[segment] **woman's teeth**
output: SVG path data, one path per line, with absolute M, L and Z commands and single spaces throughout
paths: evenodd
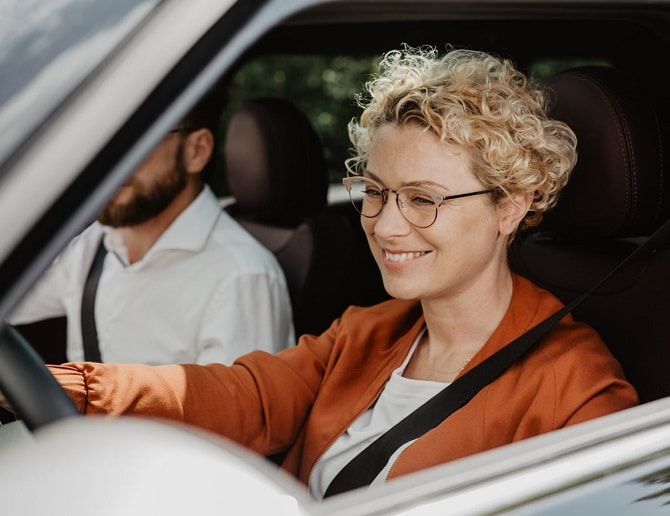
M 399 263 L 418 258 L 418 257 L 423 256 L 427 252 L 413 252 L 395 253 L 391 253 L 387 251 L 384 251 L 384 255 L 386 259 L 392 262 Z

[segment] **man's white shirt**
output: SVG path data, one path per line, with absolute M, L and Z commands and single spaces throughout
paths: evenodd
M 290 300 L 284 274 L 273 254 L 258 242 L 224 211 L 209 188 L 205 187 L 199 196 L 167 229 L 142 260 L 128 265 L 126 248 L 118 231 L 95 222 L 74 238 L 7 320 L 15 325 L 63 315 L 67 317 L 67 357 L 71 362 L 84 360 L 81 326 L 81 298 L 87 274 L 102 237 L 107 251 L 95 301 L 95 316 L 101 356 L 104 362 L 160 364 L 177 363 L 231 363 L 239 356 L 258 349 L 273 353 L 295 343 Z

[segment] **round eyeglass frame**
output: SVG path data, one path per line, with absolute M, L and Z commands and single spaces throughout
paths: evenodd
M 421 229 L 425 229 L 433 225 L 437 218 L 439 209 L 446 201 L 478 195 L 493 193 L 495 189 L 487 189 L 458 194 L 444 196 L 418 186 L 406 186 L 395 189 L 387 188 L 377 181 L 373 179 L 362 176 L 352 175 L 341 179 L 353 205 L 357 212 L 362 216 L 368 218 L 374 218 L 380 215 L 388 201 L 389 192 L 396 194 L 396 204 L 400 212 L 405 220 L 414 226 Z M 400 193 L 404 190 L 411 190 L 419 191 L 425 194 L 432 199 L 435 205 L 434 217 L 430 223 L 426 225 L 421 225 L 417 224 L 408 218 L 406 214 L 407 210 L 400 199 Z M 378 186 L 382 197 L 382 201 L 377 212 L 373 215 L 364 214 L 357 204 L 357 201 L 352 194 L 353 184 L 362 180 L 368 181 Z

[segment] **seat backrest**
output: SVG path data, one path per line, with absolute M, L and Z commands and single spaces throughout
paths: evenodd
M 554 115 L 571 125 L 578 138 L 578 160 L 576 168 L 555 209 L 548 214 L 539 228 L 526 235 L 521 235 L 510 249 L 510 262 L 513 269 L 554 293 L 566 303 L 593 286 L 666 220 L 668 213 L 668 195 L 664 170 L 663 138 L 660 128 L 658 111 L 642 87 L 613 68 L 592 66 L 579 68 L 560 73 L 549 80 L 555 96 Z M 581 304 L 574 312 L 575 319 L 587 322 L 597 330 L 622 365 L 627 377 L 637 389 L 642 402 L 670 395 L 670 249 L 662 248 L 645 258 L 632 263 Z
M 225 161 L 228 184 L 235 203 L 225 208 L 242 226 L 274 253 L 285 273 L 291 297 L 296 334 L 323 332 L 346 307 L 344 281 L 347 269 L 351 266 L 352 226 L 344 216 L 327 210 L 328 177 L 321 141 L 308 119 L 291 101 L 277 98 L 259 98 L 243 104 L 232 114 L 225 137 Z

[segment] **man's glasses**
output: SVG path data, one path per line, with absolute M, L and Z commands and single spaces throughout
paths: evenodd
M 379 215 L 388 201 L 389 192 L 396 194 L 396 203 L 401 213 L 406 220 L 417 228 L 426 228 L 432 225 L 437 217 L 439 207 L 447 201 L 460 198 L 489 193 L 495 191 L 491 189 L 446 196 L 443 196 L 424 188 L 416 186 L 405 186 L 395 190 L 386 188 L 375 180 L 362 176 L 350 176 L 343 179 L 343 183 L 356 210 L 364 217 L 373 218 Z

